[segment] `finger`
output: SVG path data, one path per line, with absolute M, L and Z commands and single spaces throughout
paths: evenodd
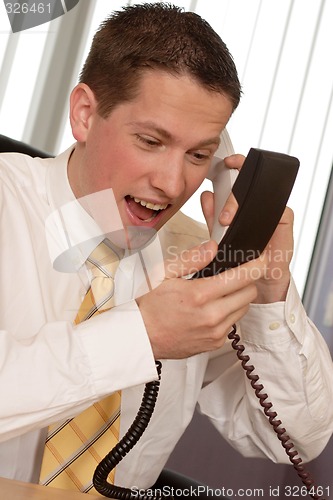
M 236 213 L 238 208 L 238 204 L 233 194 L 231 193 L 222 209 L 219 217 L 219 221 L 221 225 L 226 226 L 230 225 Z M 224 163 L 227 168 L 241 170 L 242 167 L 245 160 L 244 156 L 240 154 L 234 154 L 229 156 L 224 159 Z
M 203 294 L 208 301 L 228 296 L 254 284 L 264 276 L 266 269 L 266 262 L 260 257 L 233 268 L 232 268 L 214 276 L 200 278 L 197 280 L 200 287 L 199 292 Z
M 165 260 L 165 278 L 176 278 L 192 274 L 202 269 L 212 261 L 216 254 L 217 250 L 217 245 L 214 240 L 210 240 L 183 252 L 171 259 Z
M 288 207 L 286 207 L 276 228 L 267 246 L 268 248 L 272 247 L 279 249 L 279 250 L 287 245 L 288 250 L 292 250 L 293 246 L 293 230 L 294 214 L 292 210 Z
M 220 320 L 220 326 L 225 327 L 225 328 L 229 325 L 231 325 L 237 322 L 248 312 L 249 306 L 257 297 L 257 290 L 256 285 L 252 284 L 234 293 L 220 299 L 216 302 L 214 302 L 214 309 L 221 309 L 224 311 L 228 311 L 228 315 L 224 317 L 222 323 Z M 212 314 L 214 314 L 213 307 L 212 309 Z
M 238 204 L 236 199 L 232 192 L 231 192 L 219 216 L 219 221 L 222 226 L 229 226 L 231 223 L 238 209 Z
M 224 162 L 226 167 L 239 170 L 241 169 L 245 160 L 245 156 L 240 154 L 234 154 L 224 158 Z
M 201 194 L 201 202 L 203 213 L 210 233 L 211 235 L 214 223 L 214 193 L 206 191 Z M 228 198 L 220 214 L 219 219 L 220 224 L 224 226 L 229 226 L 232 221 L 235 214 L 238 208 L 238 204 L 233 194 L 231 193 Z
M 280 223 L 283 224 L 293 224 L 294 220 L 294 214 L 293 210 L 289 207 L 286 207 L 280 220 Z
M 202 209 L 209 231 L 210 235 L 211 234 L 213 226 L 214 220 L 214 197 L 213 193 L 208 191 L 204 191 L 201 195 L 201 203 Z

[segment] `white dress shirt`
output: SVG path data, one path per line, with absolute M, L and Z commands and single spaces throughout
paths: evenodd
M 62 255 L 60 248 L 52 255 L 45 227 L 59 209 L 74 200 L 67 176 L 67 164 L 71 149 L 54 159 L 35 159 L 14 153 L 0 155 L 0 223 L 1 227 L 0 338 L 0 476 L 34 482 L 38 481 L 46 425 L 72 416 L 115 390 L 122 389 L 121 434 L 125 433 L 132 422 L 140 405 L 144 384 L 156 378 L 155 362 L 142 318 L 134 298 L 143 284 L 137 270 L 138 256 L 129 256 L 122 261 L 116 277 L 117 307 L 74 327 L 74 318 L 89 285 L 89 276 L 84 264 L 90 245 L 100 239 L 100 235 L 80 236 L 80 241 L 89 243 L 75 246 L 72 268 L 65 270 L 56 258 Z M 161 385 L 156 408 L 148 428 L 138 443 L 116 470 L 116 483 L 124 486 L 145 488 L 153 484 L 181 435 L 190 421 L 197 404 L 231 445 L 247 456 L 268 457 L 274 461 L 288 462 L 288 458 L 265 416 L 228 340 L 223 348 L 210 354 L 205 353 L 181 360 L 163 360 Z M 252 306 L 238 326 L 242 341 L 279 416 L 304 460 L 311 460 L 322 451 L 333 430 L 333 372 L 331 356 L 319 332 L 307 318 L 294 285 L 291 283 L 286 302 Z M 201 225 L 179 213 L 161 230 L 158 241 L 167 255 L 207 239 Z M 84 221 L 87 214 L 79 209 Z M 134 275 L 139 277 L 135 285 Z

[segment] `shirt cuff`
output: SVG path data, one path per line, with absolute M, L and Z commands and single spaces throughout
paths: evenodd
M 296 339 L 299 344 L 303 344 L 305 328 L 307 321 L 307 317 L 293 279 L 291 280 L 285 302 L 279 302 L 267 304 L 251 304 L 248 312 L 239 322 L 242 334 L 242 339 L 247 342 L 274 349 L 284 346 L 284 348 L 286 343 Z
M 86 353 L 92 376 L 95 383 L 96 395 L 103 395 L 132 386 L 158 379 L 154 357 L 144 323 L 138 307 L 134 300 L 105 312 L 79 324 L 76 329 L 83 348 Z

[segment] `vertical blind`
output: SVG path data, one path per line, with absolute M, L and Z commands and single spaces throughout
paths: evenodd
M 299 291 L 303 291 L 332 164 L 333 152 L 333 114 L 332 105 L 333 83 L 333 66 L 331 62 L 331 48 L 333 44 L 333 2 L 329 0 L 281 0 L 274 2 L 267 0 L 185 0 L 172 2 L 188 10 L 192 10 L 206 19 L 225 41 L 234 57 L 243 88 L 243 97 L 240 105 L 230 120 L 228 127 L 236 152 L 246 154 L 251 146 L 287 153 L 298 157 L 302 166 L 289 204 L 295 212 L 295 252 L 293 262 L 293 272 Z M 85 57 L 93 35 L 99 24 L 112 10 L 116 10 L 127 4 L 144 2 L 91 0 L 81 2 L 67 14 L 46 24 L 12 35 L 3 1 L 0 5 L 0 133 L 29 142 L 35 146 L 57 154 L 73 142 L 68 123 L 68 99 L 70 90 L 76 83 L 79 70 Z M 186 205 L 184 210 L 202 220 L 198 192 Z M 211 188 L 205 182 L 202 189 Z

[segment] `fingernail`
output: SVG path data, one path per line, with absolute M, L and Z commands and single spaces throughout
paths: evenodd
M 203 255 L 206 252 L 207 248 L 207 246 L 209 246 L 211 240 L 207 240 L 203 242 L 202 242 L 199 248 L 200 251 Z
M 220 220 L 222 223 L 222 224 L 229 221 L 231 215 L 229 211 L 222 211 L 220 216 Z

